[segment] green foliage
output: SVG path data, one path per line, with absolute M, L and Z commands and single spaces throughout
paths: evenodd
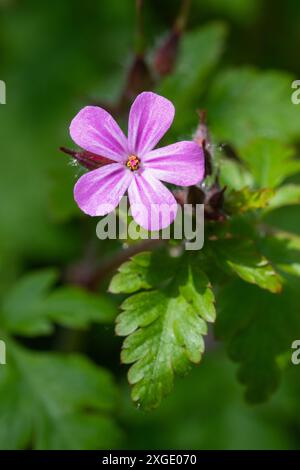
M 2 405 L 0 413 L 1 428 L 0 433 L 0 449 L 11 449 L 32 447 L 36 449 L 93 449 L 118 445 L 120 433 L 111 416 L 116 404 L 116 389 L 111 377 L 105 370 L 95 366 L 86 358 L 74 355 L 66 356 L 50 353 L 33 353 L 23 348 L 12 340 L 11 335 L 32 336 L 49 334 L 53 332 L 53 322 L 65 326 L 76 328 L 86 327 L 92 322 L 108 323 L 112 321 L 115 311 L 113 304 L 105 297 L 89 293 L 76 287 L 59 287 L 53 290 L 53 285 L 57 278 L 57 271 L 49 269 L 28 274 L 17 282 L 3 300 L 0 312 L 1 339 L 5 339 L 7 354 L 7 364 L 1 369 L 0 380 L 0 397 Z
M 260 250 L 267 256 L 278 271 L 297 276 L 300 276 L 300 238 L 289 235 L 287 239 L 287 234 L 280 234 L 280 233 L 275 236 L 267 236 L 259 240 Z
M 24 278 L 14 285 L 10 292 L 8 292 L 3 301 L 0 320 L 3 327 L 15 333 L 24 333 L 28 335 L 47 334 L 51 331 L 51 324 L 47 318 L 42 314 L 41 307 L 47 294 L 49 289 L 55 281 L 57 276 L 56 272 L 52 270 L 46 270 L 41 272 L 33 274 L 27 274 Z
M 215 79 L 209 94 L 206 105 L 209 110 L 209 120 L 214 136 L 220 141 L 228 142 L 241 149 L 252 141 L 261 138 L 274 139 L 284 143 L 295 140 L 299 134 L 300 120 L 299 108 L 291 103 L 291 85 L 293 77 L 283 72 L 263 71 L 263 72 L 250 68 L 237 68 L 221 72 Z
M 52 333 L 53 329 L 53 323 L 76 328 L 83 328 L 88 326 L 91 322 L 108 323 L 114 319 L 116 311 L 114 305 L 107 296 L 91 294 L 78 287 L 59 287 L 51 291 L 54 283 L 57 279 L 57 273 L 51 269 L 28 274 L 17 283 L 14 286 L 7 294 L 3 301 L 0 318 L 0 325 L 14 334 L 19 334 L 27 336 L 33 336 Z
M 174 102 L 176 109 L 176 119 L 171 132 L 177 131 L 189 125 L 192 119 L 195 123 L 195 105 L 194 101 L 207 86 L 207 82 L 218 61 L 223 50 L 226 31 L 225 25 L 220 23 L 213 23 L 188 33 L 183 38 L 179 55 L 176 66 L 175 72 L 164 80 L 160 85 L 157 91 L 170 99 Z
M 216 329 L 217 336 L 226 342 L 231 359 L 240 364 L 238 375 L 240 380 L 246 387 L 246 398 L 252 402 L 260 402 L 265 400 L 273 393 L 277 386 L 281 375 L 280 356 L 290 352 L 291 345 L 294 339 L 300 335 L 299 300 L 299 279 L 300 245 L 298 241 L 292 241 L 285 238 L 263 238 L 260 243 L 260 247 L 268 256 L 274 266 L 282 273 L 283 281 L 283 289 L 280 295 L 275 295 L 238 281 L 233 281 L 220 290 L 217 300 L 219 308 L 219 314 Z
M 253 178 L 250 172 L 240 162 L 226 158 L 222 158 L 219 163 L 220 173 L 220 180 L 222 185 L 234 190 L 241 190 L 246 187 L 253 185 Z
M 216 335 L 227 344 L 229 354 L 232 359 L 240 364 L 238 375 L 239 379 L 246 387 L 246 398 L 250 401 L 255 403 L 264 401 L 272 394 L 278 385 L 281 372 L 279 362 L 279 358 L 282 354 L 290 352 L 291 345 L 294 339 L 299 336 L 300 332 L 299 312 L 298 308 L 299 302 L 298 282 L 294 285 L 286 284 L 281 295 L 274 295 L 250 285 L 235 281 L 223 288 L 220 292 L 217 300 L 219 309 L 219 314 L 216 329 Z
M 165 286 L 159 290 L 152 290 L 135 294 L 124 301 L 122 305 L 123 313 L 118 317 L 116 331 L 118 335 L 127 336 L 123 346 L 122 355 L 122 361 L 129 364 L 134 363 L 129 372 L 129 382 L 133 385 L 132 396 L 133 400 L 146 409 L 157 407 L 164 396 L 170 392 L 172 388 L 175 374 L 184 375 L 190 368 L 190 362 L 196 363 L 200 361 L 204 348 L 203 336 L 207 331 L 206 322 L 213 322 L 215 317 L 214 297 L 207 277 L 195 263 L 185 257 L 177 260 L 176 272 Z M 134 281 L 130 289 L 125 285 L 126 292 L 140 289 Z M 130 263 L 136 265 L 135 257 Z M 148 255 L 142 254 L 143 258 Z
M 300 164 L 296 144 L 300 136 L 300 107 L 291 103 L 293 74 L 274 70 L 281 67 L 300 74 L 295 44 L 299 43 L 300 5 L 294 0 L 272 2 L 272 22 L 265 13 L 268 9 L 265 0 L 193 0 L 189 22 L 180 39 L 178 59 L 173 73 L 161 80 L 155 75 L 155 90 L 171 99 L 176 107 L 176 119 L 166 138 L 171 142 L 190 139 L 197 125 L 197 109 L 206 109 L 212 142 L 214 174 L 201 187 L 208 193 L 215 174 L 225 191 L 221 220 L 205 221 L 205 244 L 201 252 L 172 257 L 182 246 L 165 243 L 166 249 L 140 254 L 123 264 L 110 283 L 109 292 L 118 294 L 115 300 L 105 292 L 109 279 L 104 276 L 99 292 L 89 293 L 85 288 L 67 284 L 64 274 L 75 267 L 83 279 L 102 263 L 109 267 L 112 256 L 124 256 L 119 241 L 95 240 L 95 221 L 80 213 L 73 199 L 73 185 L 82 171 L 57 150 L 62 145 L 73 146 L 68 135 L 68 123 L 80 108 L 93 102 L 112 110 L 116 120 L 126 127 L 127 110 L 116 101 L 122 94 L 133 52 L 135 14 L 133 1 L 83 2 L 79 0 L 46 2 L 30 0 L 26 2 L 2 2 L 0 8 L 1 78 L 7 82 L 8 104 L 0 107 L 1 147 L 0 198 L 0 339 L 6 341 L 7 365 L 0 365 L 0 449 L 95 449 L 125 446 L 133 448 L 299 448 L 299 374 L 296 367 L 289 367 L 292 340 L 300 337 L 299 306 L 300 248 Z M 180 2 L 155 0 L 145 3 L 146 60 L 150 68 L 157 37 L 171 27 Z M 129 374 L 134 402 L 146 410 L 161 406 L 150 414 L 141 413 L 129 404 L 124 385 L 124 402 L 118 403 L 119 392 L 109 373 L 89 360 L 114 368 L 121 385 L 125 368 L 115 366 L 120 343 L 113 330 L 117 300 L 122 298 L 127 294 L 116 322 L 116 335 L 125 337 L 121 361 L 131 365 Z M 222 348 L 210 336 L 201 368 L 191 367 L 202 359 L 207 323 L 214 321 L 217 312 L 216 333 L 239 368 L 238 377 L 245 387 L 247 400 L 257 403 L 268 399 L 276 388 L 285 368 L 290 369 L 278 394 L 265 406 L 248 409 L 240 398 L 240 390 L 233 379 L 233 368 Z M 68 350 L 75 335 L 82 354 L 64 354 L 59 350 Z M 171 390 L 176 376 L 185 375 L 191 368 L 191 373 L 177 385 L 173 395 L 160 403 Z M 223 56 L 227 31 L 231 31 L 228 53 Z M 116 413 L 127 435 L 124 440 L 116 423 Z M 230 68 L 230 64 L 254 63 L 253 67 Z M 203 25 L 206 16 L 214 21 Z
M 217 63 L 224 46 L 224 42 L 226 30 L 224 24 L 218 23 L 211 24 L 200 28 L 184 35 L 179 56 L 176 64 L 176 68 L 174 72 L 171 76 L 166 78 L 160 86 L 160 92 L 165 96 L 178 96 L 177 100 L 181 102 L 199 93 L 199 88 L 205 85 L 204 81 Z M 198 59 L 200 55 L 200 62 Z
M 248 283 L 255 284 L 263 289 L 269 290 L 270 292 L 277 293 L 281 291 L 282 284 L 279 276 L 269 261 L 259 253 L 255 245 L 251 240 L 235 239 L 219 240 L 218 242 L 211 243 L 211 249 L 217 258 L 217 262 L 222 266 L 232 271 L 242 279 Z
M 117 445 L 120 438 L 120 433 L 110 416 L 116 404 L 116 392 L 115 387 L 109 374 L 101 368 L 95 366 L 86 359 L 78 355 L 65 356 L 51 353 L 34 353 L 27 351 L 9 340 L 6 345 L 9 352 L 8 362 L 0 376 L 0 395 L 1 403 L 0 418 L 2 425 L 0 431 L 0 443 L 1 449 L 11 449 L 32 447 L 36 449 L 50 450 L 73 449 L 99 449 Z
M 269 202 L 270 209 L 272 210 L 277 208 L 286 206 L 291 205 L 300 205 L 300 186 L 293 184 L 286 184 L 278 189 L 274 195 Z
M 126 262 L 119 268 L 119 273 L 114 276 L 110 284 L 109 290 L 113 293 L 131 293 L 143 288 L 146 289 L 152 287 L 147 280 L 147 274 L 151 257 L 150 253 L 142 253 L 134 257 L 132 261 Z
M 247 187 L 245 187 L 238 191 L 231 191 L 226 199 L 226 208 L 229 213 L 242 213 L 247 212 L 252 210 L 261 209 L 266 207 L 270 204 L 270 200 L 274 194 L 274 190 L 270 189 L 252 190 Z
M 299 424 L 298 414 L 299 410 L 299 387 L 297 388 L 298 369 L 294 368 L 286 378 L 284 385 L 269 404 L 254 407 L 245 402 L 241 395 L 239 386 L 234 379 L 234 366 L 224 353 L 223 348 L 207 353 L 201 365 L 201 369 L 196 368 L 183 380 L 179 380 L 173 394 L 161 404 L 160 408 L 149 413 L 137 412 L 130 402 L 125 389 L 122 410 L 122 423 L 129 423 L 129 432 L 130 440 L 137 449 L 144 449 L 146 442 L 149 449 L 203 449 L 207 450 L 284 449 L 298 449 L 298 441 L 295 434 L 286 432 L 286 424 L 293 426 L 298 430 Z M 285 418 L 279 420 L 279 415 Z M 290 388 L 293 383 L 295 388 Z
M 267 188 L 273 188 L 279 186 L 285 179 L 294 174 L 300 172 L 300 161 L 295 159 L 295 150 L 291 147 L 285 145 L 278 141 L 267 139 L 261 139 L 252 142 L 241 150 L 241 157 L 252 174 L 258 187 Z
M 129 261 L 122 264 L 119 269 L 117 274 L 112 279 L 109 288 L 110 292 L 115 293 L 132 293 L 142 289 L 148 289 L 155 286 L 159 286 L 164 281 L 172 277 L 176 265 L 176 261 L 174 258 L 170 258 L 169 254 L 164 250 L 159 250 L 153 253 L 147 252 L 140 253 L 136 255 Z
M 218 168 L 221 184 L 228 187 L 225 196 L 224 211 L 231 220 L 222 228 L 209 227 L 209 235 L 213 237 L 205 246 L 201 256 L 195 256 L 195 261 L 201 263 L 202 276 L 206 279 L 205 271 L 214 281 L 213 287 L 228 297 L 234 296 L 234 290 L 229 290 L 231 284 L 241 286 L 241 292 L 258 293 L 255 297 L 263 299 L 261 305 L 266 309 L 276 303 L 278 296 L 284 304 L 290 284 L 283 274 L 298 274 L 298 264 L 283 261 L 277 265 L 271 261 L 274 253 L 265 241 L 264 230 L 260 226 L 266 213 L 282 204 L 298 204 L 297 185 L 279 186 L 286 180 L 299 172 L 300 167 L 293 148 L 288 145 L 298 134 L 300 120 L 298 112 L 290 101 L 290 76 L 279 72 L 261 72 L 248 68 L 221 72 L 214 80 L 205 100 L 214 140 L 231 144 L 236 152 L 234 159 L 219 155 Z M 146 409 L 157 406 L 173 387 L 174 373 L 183 374 L 188 369 L 189 361 L 184 362 L 177 349 L 184 343 L 190 362 L 197 361 L 203 352 L 202 336 L 205 332 L 205 323 L 199 329 L 196 352 L 189 349 L 189 337 L 193 333 L 187 317 L 191 308 L 184 303 L 182 308 L 182 292 L 177 286 L 177 296 L 173 292 L 174 286 L 184 283 L 178 273 L 177 261 L 159 254 L 155 263 L 151 254 L 142 254 L 125 263 L 111 281 L 110 292 L 131 294 L 138 292 L 122 304 L 123 313 L 118 317 L 116 330 L 118 335 L 127 336 L 122 351 L 122 361 L 133 365 L 129 372 L 129 381 L 133 386 L 132 396 L 134 401 Z M 204 80 L 215 66 L 215 60 L 221 51 L 222 37 L 220 26 L 211 26 L 186 36 L 175 72 L 164 80 L 158 91 L 174 99 L 178 115 L 174 131 L 186 129 L 192 125 L 192 111 L 195 107 L 194 100 L 200 97 L 206 88 Z M 264 376 L 260 371 L 257 381 L 257 401 L 266 398 L 275 388 L 279 375 L 275 365 L 277 355 L 272 352 L 272 332 L 265 330 L 266 342 L 270 344 L 269 355 L 263 362 L 270 364 L 270 372 Z M 252 372 L 245 369 L 243 380 L 251 391 L 255 384 L 255 355 L 252 365 Z M 190 66 L 195 62 L 194 54 L 199 53 L 205 43 L 211 45 L 206 50 L 203 62 L 199 63 L 199 68 Z M 248 303 L 245 317 L 252 315 L 255 305 Z M 241 310 L 236 301 L 234 308 L 236 316 Z M 177 330 L 173 325 L 180 319 L 181 323 Z M 278 322 L 282 321 L 278 310 Z M 293 296 L 292 305 L 296 302 Z

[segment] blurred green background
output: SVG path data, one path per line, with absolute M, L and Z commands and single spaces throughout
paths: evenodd
M 72 199 L 72 188 L 79 172 L 58 149 L 61 145 L 72 147 L 68 132 L 69 123 L 80 108 L 91 102 L 113 103 L 120 94 L 133 53 L 135 38 L 135 2 L 131 0 L 54 0 L 50 2 L 35 0 L 0 0 L 0 78 L 7 84 L 7 105 L 0 105 L 1 158 L 0 181 L 0 292 L 2 300 L 17 280 L 26 273 L 43 268 L 56 268 L 59 273 L 58 284 L 63 284 L 69 273 L 86 255 L 87 244 L 91 252 L 91 258 L 106 259 L 109 252 L 119 249 L 118 244 L 101 243 L 95 236 L 95 222 L 80 213 Z M 221 346 L 215 345 L 205 356 L 202 363 L 187 378 L 178 380 L 174 391 L 156 412 L 145 413 L 134 407 L 130 400 L 125 366 L 120 366 L 119 353 L 122 341 L 114 336 L 113 324 L 94 324 L 76 336 L 63 326 L 57 326 L 46 338 L 42 335 L 17 335 L 20 343 L 33 350 L 55 350 L 67 353 L 79 351 L 99 365 L 111 371 L 116 387 L 116 396 L 112 411 L 117 437 L 107 441 L 99 442 L 98 447 L 151 448 L 240 449 L 297 449 L 300 445 L 300 368 L 294 367 L 286 374 L 283 385 L 267 404 L 251 406 L 244 402 L 242 390 L 235 377 L 236 368 L 225 355 Z M 194 0 L 187 30 L 192 30 L 215 20 L 224 22 L 227 27 L 227 43 L 217 67 L 249 65 L 265 69 L 281 69 L 300 79 L 300 65 L 297 47 L 300 42 L 300 1 L 294 0 Z M 145 29 L 150 61 L 152 52 L 173 23 L 180 6 L 178 0 L 145 0 Z M 28 423 L 33 417 L 16 413 L 13 421 L 7 397 L 0 400 L 0 448 L 31 447 L 25 424 L 20 431 L 16 422 Z M 276 223 L 300 235 L 300 211 L 297 206 L 276 216 Z M 192 120 L 191 127 L 176 127 L 177 138 L 192 131 L 197 122 Z M 97 440 L 88 436 L 86 448 L 97 448 Z M 67 397 L 59 396 L 61 410 L 66 406 Z M 56 445 L 41 439 L 40 448 Z M 104 279 L 101 289 L 105 293 L 108 280 Z M 117 301 L 109 297 L 109 302 L 117 307 Z M 77 427 L 70 422 L 70 434 Z M 5 374 L 4 367 L 0 365 L 0 374 Z M 26 403 L 35 398 L 29 394 Z M 203 106 L 199 101 L 194 108 Z M 198 60 L 202 60 L 200 50 Z

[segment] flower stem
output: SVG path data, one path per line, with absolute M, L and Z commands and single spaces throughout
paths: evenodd
M 182 32 L 185 28 L 188 20 L 190 9 L 191 4 L 191 0 L 182 0 L 181 7 L 180 11 L 175 23 L 174 28 L 177 32 Z
M 136 38 L 135 51 L 137 55 L 143 57 L 144 55 L 146 45 L 144 28 L 143 9 L 143 0 L 136 0 Z

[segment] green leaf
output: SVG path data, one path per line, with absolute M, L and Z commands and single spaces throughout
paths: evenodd
M 272 71 L 258 71 L 252 68 L 243 67 L 223 71 L 216 77 L 209 94 L 206 105 L 209 111 L 208 118 L 214 136 L 220 141 L 229 142 L 240 149 L 255 139 L 262 138 L 275 139 L 284 143 L 295 140 L 299 136 L 300 120 L 299 108 L 291 103 L 291 84 L 294 78 L 287 73 Z
M 5 298 L 1 309 L 0 320 L 1 325 L 8 331 L 15 334 L 19 334 L 29 336 L 48 334 L 52 332 L 54 322 L 64 326 L 76 328 L 83 328 L 88 326 L 92 322 L 107 323 L 114 320 L 116 313 L 116 309 L 111 299 L 107 295 L 90 293 L 78 287 L 60 287 L 51 291 L 53 285 L 57 278 L 57 274 L 52 270 L 45 270 L 28 274 L 19 280 L 17 284 L 10 290 Z
M 247 186 L 253 186 L 253 179 L 251 173 L 245 168 L 246 167 L 237 161 L 225 158 L 220 159 L 220 181 L 222 186 L 226 186 L 229 188 L 236 190 L 240 190 Z
M 300 237 L 291 237 L 287 238 L 286 234 L 281 234 L 279 233 L 272 236 L 266 236 L 258 241 L 261 252 L 269 259 L 279 272 L 283 272 L 297 276 L 300 276 Z
M 258 252 L 254 244 L 251 240 L 232 239 L 228 239 L 211 243 L 211 249 L 219 264 L 224 266 L 228 269 L 232 271 L 245 281 L 249 283 L 254 284 L 273 293 L 277 293 L 281 291 L 282 284 L 280 277 L 267 259 Z
M 93 449 L 110 448 L 118 444 L 121 435 L 111 416 L 116 404 L 116 389 L 109 374 L 101 368 L 95 366 L 82 356 L 72 355 L 65 357 L 57 354 L 33 353 L 29 352 L 9 341 L 7 345 L 8 357 L 7 365 L 1 369 L 0 380 L 0 398 L 1 402 L 0 417 L 2 425 L 0 431 L 0 449 L 18 449 L 31 447 L 44 450 Z
M 131 293 L 141 289 L 146 289 L 152 287 L 147 280 L 148 267 L 150 262 L 151 256 L 150 252 L 146 252 L 134 256 L 130 261 L 124 263 L 119 267 L 118 272 L 112 279 L 109 287 L 109 291 L 113 293 Z
M 271 189 L 252 190 L 246 187 L 241 190 L 237 191 L 232 191 L 228 194 L 226 198 L 226 202 L 225 206 L 227 211 L 231 213 L 242 213 L 247 212 L 253 210 L 260 209 L 264 208 L 268 206 L 271 199 L 275 192 Z
M 267 211 L 290 205 L 296 205 L 300 204 L 300 186 L 295 184 L 288 184 L 278 188 L 274 196 L 271 199 Z
M 281 373 L 278 356 L 291 351 L 291 345 L 294 339 L 300 336 L 299 301 L 299 280 L 294 284 L 285 285 L 283 292 L 279 295 L 274 295 L 250 285 L 236 280 L 220 290 L 218 298 L 218 319 L 216 325 L 217 337 L 226 342 L 229 355 L 234 361 L 239 363 L 238 378 L 246 388 L 246 398 L 251 402 L 257 403 L 266 400 L 277 388 Z
M 188 260 L 177 260 L 178 265 L 173 274 L 173 279 L 161 291 L 153 290 L 136 294 L 126 299 L 122 306 L 123 311 L 118 318 L 116 330 L 117 334 L 124 336 L 129 335 L 124 342 L 121 358 L 124 363 L 129 364 L 134 363 L 128 373 L 129 382 L 133 385 L 132 396 L 133 400 L 147 410 L 158 406 L 164 396 L 171 392 L 175 374 L 184 375 L 190 368 L 190 363 L 199 363 L 204 349 L 203 335 L 207 332 L 206 322 L 214 321 L 215 317 L 214 297 L 207 277 L 199 268 Z
M 132 293 L 142 289 L 147 289 L 159 285 L 173 275 L 173 271 L 176 260 L 170 257 L 166 251 L 162 250 L 159 250 L 155 252 L 146 252 L 140 253 L 132 257 L 130 261 L 124 263 L 119 267 L 118 272 L 112 279 L 108 290 L 113 293 Z
M 47 317 L 41 313 L 42 308 L 50 289 L 56 281 L 58 276 L 57 272 L 51 269 L 28 274 L 17 282 L 7 294 L 2 305 L 1 310 L 0 321 L 6 330 L 16 333 L 21 333 L 27 335 L 48 334 L 52 331 L 52 327 L 51 323 Z
M 295 234 L 300 236 L 300 223 L 299 225 L 300 217 L 300 207 L 299 203 L 294 205 L 289 205 L 276 208 L 274 206 L 273 210 L 267 210 L 263 215 L 264 217 L 263 222 L 267 225 L 272 229 L 278 231 Z
M 169 96 L 175 90 L 176 99 L 184 100 L 182 94 L 186 97 L 196 92 L 199 92 L 199 87 L 203 86 L 206 77 L 216 64 L 219 59 L 224 47 L 224 42 L 226 31 L 225 24 L 215 22 L 187 33 L 183 36 L 180 52 L 174 73 L 165 79 L 160 86 L 160 90 L 165 96 Z
M 294 384 L 297 388 L 292 395 L 286 396 L 286 388 L 266 407 L 258 407 L 248 406 L 242 401 L 239 387 L 233 379 L 235 367 L 228 359 L 220 347 L 206 355 L 200 370 L 196 367 L 191 374 L 178 382 L 174 392 L 156 413 L 146 413 L 136 412 L 127 399 L 127 395 L 121 410 L 123 421 L 130 423 L 130 433 L 131 441 L 136 448 L 143 448 L 146 441 L 148 449 L 200 449 L 211 450 L 280 449 L 297 448 L 292 443 L 281 420 L 276 421 L 271 417 L 278 416 L 279 410 L 289 409 L 291 418 L 288 422 L 298 424 L 300 384 L 298 379 L 299 367 L 293 367 L 286 379 L 292 379 Z
M 274 140 L 266 139 L 260 139 L 252 142 L 241 150 L 240 155 L 247 165 L 259 187 L 269 187 L 273 188 L 278 186 L 288 177 L 296 173 L 300 172 L 300 160 L 294 159 L 294 149 Z
M 115 305 L 109 297 L 103 294 L 93 294 L 78 287 L 73 287 L 61 287 L 53 291 L 46 300 L 41 311 L 52 321 L 64 326 L 75 328 L 83 328 L 88 327 L 91 322 L 104 323 L 111 323 L 115 318 L 117 309 Z

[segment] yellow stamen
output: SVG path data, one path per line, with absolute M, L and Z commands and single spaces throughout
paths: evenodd
M 138 157 L 134 155 L 130 155 L 128 158 L 126 165 L 131 171 L 135 171 L 138 170 L 140 162 L 140 161 Z

